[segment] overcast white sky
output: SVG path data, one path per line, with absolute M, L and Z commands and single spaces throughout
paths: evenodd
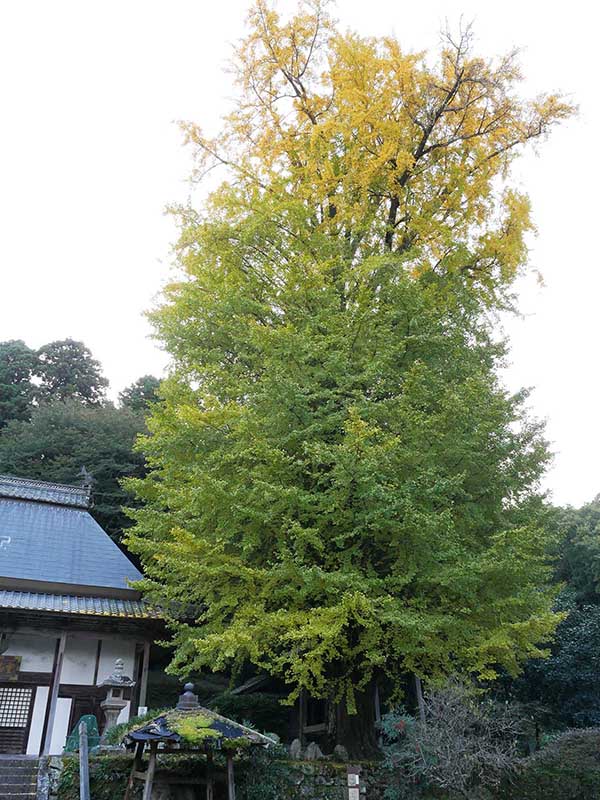
M 189 162 L 173 120 L 191 119 L 214 131 L 232 90 L 224 68 L 234 42 L 242 35 L 248 0 L 0 0 L 0 341 L 20 337 L 33 347 L 67 335 L 84 341 L 103 364 L 114 394 L 144 373 L 160 374 L 167 360 L 149 338 L 149 327 L 142 316 L 168 275 L 172 222 L 162 214 L 166 203 L 186 198 Z M 535 415 L 546 419 L 557 460 L 546 481 L 556 502 L 579 505 L 600 492 L 599 362 L 598 357 L 600 275 L 597 250 L 600 122 L 597 83 L 597 27 L 588 3 L 578 0 L 554 5 L 541 0 L 492 2 L 469 0 L 430 0 L 419 4 L 389 0 L 339 0 L 335 14 L 343 24 L 368 34 L 396 33 L 407 50 L 436 47 L 444 21 L 474 20 L 481 53 L 492 55 L 519 46 L 529 93 L 555 88 L 570 94 L 581 107 L 578 119 L 564 126 L 539 153 L 525 157 L 517 178 L 531 195 L 539 235 L 532 244 L 531 263 L 545 275 L 545 289 L 528 280 L 521 286 L 523 319 L 507 324 L 513 345 L 508 384 L 535 386 L 531 403 Z M 281 9 L 293 8 L 294 2 L 280 0 Z

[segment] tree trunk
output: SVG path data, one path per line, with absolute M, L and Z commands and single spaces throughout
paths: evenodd
M 423 725 L 426 721 L 425 711 L 425 707 L 423 695 L 421 679 L 415 674 L 414 677 L 415 691 L 419 713 L 420 720 Z
M 375 699 L 375 683 L 370 683 L 362 693 L 356 693 L 356 714 L 349 714 L 344 701 L 339 703 L 336 709 L 336 725 L 335 740 L 336 744 L 343 745 L 352 759 L 371 759 L 380 757 L 380 753 L 377 743 Z

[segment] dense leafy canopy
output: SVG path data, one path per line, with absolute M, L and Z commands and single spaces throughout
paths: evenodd
M 555 525 L 560 533 L 561 544 L 558 553 L 558 564 L 557 577 L 568 584 L 570 595 L 577 604 L 588 603 L 600 603 L 600 494 L 591 502 L 576 510 L 572 508 L 557 509 Z
M 88 406 L 74 400 L 43 405 L 34 409 L 29 421 L 11 421 L 0 434 L 0 472 L 25 477 L 76 484 L 81 482 L 81 468 L 85 467 L 93 476 L 94 516 L 113 538 L 120 539 L 122 530 L 129 522 L 120 508 L 132 501 L 119 482 L 121 478 L 143 475 L 143 458 L 132 450 L 136 436 L 145 430 L 143 415 L 126 409 L 118 409 L 109 404 Z
M 0 342 L 0 430 L 11 420 L 24 420 L 29 418 L 35 395 L 36 388 L 32 380 L 38 365 L 37 355 L 21 340 Z
M 148 408 L 149 404 L 158 400 L 157 391 L 161 381 L 152 375 L 145 375 L 119 393 L 119 401 L 122 407 L 126 407 L 134 411 L 145 412 Z
M 90 350 L 81 342 L 66 339 L 61 341 L 55 341 L 41 347 L 38 352 L 38 366 L 36 371 L 40 378 L 40 384 L 37 390 L 38 399 L 42 402 L 73 399 L 92 405 L 100 403 L 103 399 L 108 382 L 102 375 L 100 363 L 92 357 Z
M 419 282 L 401 281 L 391 268 L 394 279 L 377 287 L 377 299 L 365 288 L 351 313 L 336 308 L 337 294 L 323 285 L 303 299 L 296 293 L 278 300 L 289 316 L 280 326 L 257 325 L 254 315 L 225 313 L 234 303 L 247 301 L 242 292 L 222 292 L 208 316 L 222 319 L 215 333 L 234 342 L 238 369 L 219 369 L 208 333 L 198 329 L 193 352 L 206 367 L 202 392 L 175 380 L 167 384 L 165 403 L 154 412 L 144 450 L 161 479 L 137 486 L 150 508 L 138 514 L 139 526 L 130 543 L 142 554 L 149 574 L 171 599 L 192 599 L 205 608 L 201 628 L 178 627 L 179 663 L 222 668 L 229 660 L 248 659 L 318 694 L 336 685 L 348 693 L 361 680 L 382 669 L 394 677 L 409 669 L 430 677 L 459 665 L 484 672 L 499 661 L 511 667 L 555 626 L 544 591 L 543 537 L 530 519 L 523 525 L 521 507 L 547 458 L 537 427 L 524 422 L 521 397 L 507 397 L 493 375 L 500 351 L 464 312 L 440 314 Z M 188 285 L 186 300 L 200 287 Z
M 449 35 L 435 66 L 426 55 L 404 52 L 396 38 L 375 39 L 337 31 L 318 0 L 301 3 L 298 15 L 284 23 L 264 0 L 259 0 L 250 12 L 250 33 L 238 48 L 236 61 L 240 98 L 219 136 L 210 140 L 194 123 L 183 126 L 195 149 L 197 177 L 218 164 L 228 165 L 229 178 L 212 197 L 207 216 L 214 223 L 209 232 L 221 248 L 227 243 L 241 267 L 254 272 L 264 260 L 278 262 L 281 272 L 268 273 L 273 280 L 283 280 L 286 266 L 300 248 L 309 263 L 316 260 L 336 271 L 340 262 L 354 266 L 373 254 L 396 252 L 405 268 L 418 275 L 430 270 L 437 275 L 461 274 L 482 294 L 494 298 L 511 283 L 525 256 L 524 233 L 530 228 L 529 201 L 504 180 L 525 142 L 543 137 L 555 123 L 569 115 L 573 109 L 553 93 L 524 101 L 516 90 L 521 77 L 514 52 L 492 63 L 471 53 L 471 31 L 464 31 L 455 42 Z M 189 210 L 188 222 L 201 218 Z M 192 249 L 193 236 L 184 241 Z
M 35 352 L 20 340 L 0 342 L 0 430 L 11 420 L 28 420 L 35 406 L 48 402 L 73 399 L 85 404 L 95 405 L 102 402 L 108 382 L 102 375 L 101 367 L 84 344 L 70 339 L 47 343 Z
M 554 95 L 523 102 L 515 92 L 518 71 L 511 56 L 494 66 L 470 54 L 468 35 L 446 46 L 435 68 L 425 57 L 403 53 L 396 39 L 376 40 L 337 32 L 316 2 L 285 24 L 260 1 L 250 15 L 250 34 L 238 49 L 241 98 L 219 137 L 209 142 L 193 124 L 185 127 L 196 149 L 198 175 L 217 163 L 228 165 L 228 179 L 213 193 L 203 213 L 179 208 L 181 281 L 167 288 L 164 305 L 154 316 L 157 331 L 174 360 L 173 376 L 161 388 L 162 403 L 153 408 L 143 447 L 153 474 L 132 484 L 145 504 L 127 541 L 145 562 L 147 594 L 168 609 L 196 606 L 195 625 L 172 616 L 175 670 L 220 669 L 248 661 L 287 680 L 293 696 L 302 689 L 355 703 L 356 690 L 385 675 L 395 688 L 406 670 L 431 679 L 459 668 L 490 676 L 500 663 L 512 671 L 551 634 L 559 618 L 551 612 L 544 527 L 538 524 L 537 482 L 549 457 L 539 427 L 526 419 L 524 394 L 508 396 L 496 377 L 505 352 L 493 331 L 493 308 L 503 303 L 526 254 L 524 235 L 530 226 L 527 198 L 502 187 L 512 161 L 526 140 L 540 136 L 571 110 Z

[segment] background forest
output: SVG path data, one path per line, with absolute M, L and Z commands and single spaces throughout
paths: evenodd
M 106 398 L 108 380 L 103 376 L 101 366 L 83 343 L 68 339 L 47 344 L 35 351 L 19 340 L 0 343 L 0 473 L 74 484 L 85 480 L 83 468 L 91 474 L 94 500 L 93 516 L 118 544 L 129 521 L 121 507 L 131 501 L 120 484 L 121 478 L 143 476 L 143 456 L 133 450 L 135 438 L 145 430 L 144 418 L 147 404 L 153 400 L 159 381 L 148 374 L 121 391 L 117 405 Z

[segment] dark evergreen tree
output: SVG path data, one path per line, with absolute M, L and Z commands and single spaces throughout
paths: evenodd
M 81 481 L 80 472 L 83 465 L 93 476 L 94 517 L 115 540 L 119 540 L 122 530 L 129 522 L 120 508 L 131 503 L 131 499 L 119 483 L 123 477 L 142 476 L 144 472 L 142 456 L 132 450 L 137 435 L 145 430 L 143 415 L 125 408 L 119 409 L 110 404 L 87 406 L 77 401 L 72 400 L 42 405 L 34 409 L 30 421 L 14 420 L 7 425 L 0 436 L 0 472 L 26 477 L 75 484 Z
M 565 584 L 555 609 L 566 615 L 558 627 L 547 659 L 532 658 L 526 665 L 522 675 L 515 679 L 505 677 L 501 682 L 508 696 L 533 706 L 534 714 L 545 727 L 560 728 L 600 724 L 600 496 L 578 510 L 570 507 L 550 509 L 549 521 L 556 534 L 556 577 Z

